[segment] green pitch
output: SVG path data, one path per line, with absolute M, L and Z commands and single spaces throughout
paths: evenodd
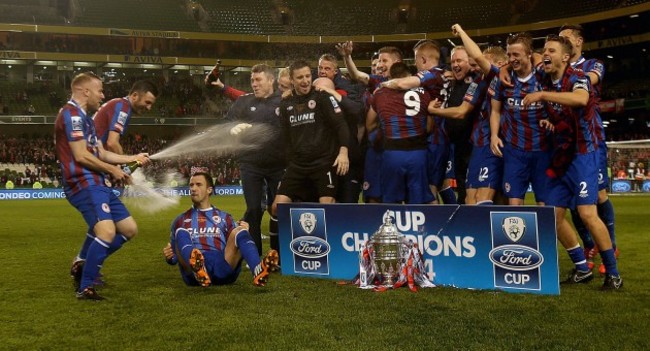
M 187 198 L 176 208 L 152 215 L 134 212 L 140 231 L 138 237 L 106 261 L 103 271 L 108 285 L 99 291 L 108 301 L 76 301 L 69 272 L 71 261 L 78 251 L 86 229 L 80 215 L 64 200 L 18 201 L 0 201 L 0 350 L 368 350 L 430 350 L 434 349 L 517 350 L 545 349 L 564 350 L 650 349 L 647 333 L 650 317 L 650 247 L 648 197 L 613 197 L 616 212 L 618 241 L 621 252 L 619 268 L 625 279 L 624 291 L 608 293 L 597 290 L 603 280 L 597 279 L 588 285 L 563 288 L 559 297 L 436 288 L 413 293 L 406 289 L 377 293 L 337 284 L 330 280 L 289 277 L 273 274 L 266 289 L 252 287 L 250 273 L 244 270 L 236 284 L 224 287 L 190 288 L 182 284 L 177 268 L 164 264 L 160 249 L 166 244 L 171 220 L 190 205 Z M 219 197 L 213 199 L 216 205 L 239 218 L 244 212 L 243 197 Z M 572 268 L 565 251 L 559 250 L 562 276 Z

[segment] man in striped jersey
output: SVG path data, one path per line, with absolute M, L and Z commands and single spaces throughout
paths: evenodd
M 599 177 L 598 182 L 598 202 L 597 204 L 598 214 L 607 227 L 611 241 L 617 257 L 619 252 L 616 245 L 615 232 L 615 218 L 613 205 L 609 199 L 607 192 L 609 185 L 609 178 L 607 170 L 607 148 L 605 136 L 605 130 L 599 114 L 595 120 L 596 136 L 598 144 L 598 158 L 599 166 L 598 173 Z M 569 40 L 573 47 L 571 62 L 571 67 L 577 71 L 581 71 L 589 78 L 596 100 L 599 101 L 602 84 L 605 72 L 605 68 L 601 60 L 593 59 L 586 59 L 582 54 L 582 47 L 584 42 L 583 29 L 581 25 L 573 25 L 567 24 L 560 28 L 559 35 Z M 574 224 L 583 242 L 590 268 L 593 268 L 593 258 L 597 252 L 596 246 L 587 228 L 581 220 L 576 210 L 572 210 L 572 216 Z M 605 274 L 605 267 L 602 263 L 599 268 L 600 274 Z
M 123 148 L 120 142 L 120 138 L 126 131 L 133 113 L 141 115 L 150 110 L 155 102 L 158 91 L 157 87 L 150 81 L 140 80 L 134 83 L 128 96 L 121 98 L 115 98 L 102 105 L 93 118 L 96 134 L 101 141 L 104 147 L 109 151 L 119 154 L 124 154 Z M 79 253 L 73 262 L 71 269 L 71 276 L 76 277 L 80 276 L 87 255 L 88 249 L 95 238 L 92 226 L 87 232 L 85 240 Z
M 573 284 L 590 282 L 594 275 L 589 268 L 583 251 L 565 216 L 567 208 L 576 208 L 582 220 L 592 234 L 600 250 L 601 257 L 606 269 L 606 275 L 602 289 L 607 290 L 619 290 L 623 285 L 623 281 L 618 272 L 616 259 L 606 227 L 598 215 L 596 207 L 598 196 L 598 185 L 597 140 L 594 136 L 595 130 L 594 120 L 597 116 L 596 101 L 589 79 L 583 72 L 573 69 L 570 65 L 572 46 L 568 39 L 555 35 L 548 35 L 544 49 L 542 83 L 543 91 L 529 94 L 522 101 L 524 106 L 544 102 L 550 119 L 541 123 L 553 131 L 554 152 L 551 164 L 546 173 L 549 178 L 548 187 L 547 204 L 555 207 L 557 232 L 558 238 L 575 264 L 575 268 L 563 283 Z
M 546 191 L 545 186 L 546 179 L 545 172 L 549 165 L 550 159 L 550 144 L 549 133 L 540 126 L 540 121 L 548 118 L 543 103 L 537 102 L 524 106 L 522 102 L 526 95 L 542 90 L 532 63 L 532 37 L 527 33 L 520 33 L 509 37 L 507 41 L 507 54 L 509 62 L 509 67 L 512 71 L 510 79 L 514 86 L 509 88 L 499 81 L 487 90 L 492 96 L 492 108 L 490 120 L 491 140 L 491 151 L 498 156 L 502 156 L 504 160 L 503 183 L 503 193 L 509 200 L 509 205 L 523 205 L 526 192 L 531 182 L 538 205 L 544 203 Z
M 492 205 L 496 193 L 501 187 L 503 159 L 494 155 L 490 149 L 490 126 L 489 126 L 491 99 L 488 95 L 488 88 L 498 75 L 500 67 L 508 61 L 503 49 L 499 47 L 489 47 L 482 53 L 479 47 L 466 33 L 458 23 L 452 26 L 452 33 L 462 39 L 465 49 L 471 58 L 475 59 L 481 71 L 484 72 L 482 77 L 471 83 L 464 96 L 464 100 L 459 106 L 443 108 L 437 107 L 435 103 L 430 104 L 429 111 L 432 115 L 455 119 L 470 119 L 473 123 L 470 139 L 473 146 L 472 152 L 468 167 L 465 204 Z
M 64 191 L 69 202 L 80 211 L 89 227 L 93 229 L 95 237 L 88 248 L 87 259 L 80 274 L 74 277 L 78 299 L 102 300 L 93 287 L 93 282 L 106 258 L 120 248 L 122 244 L 137 234 L 137 224 L 123 204 L 106 184 L 106 174 L 110 175 L 114 180 L 129 183 L 131 178 L 117 165 L 137 161 L 144 165 L 150 162 L 147 153 L 135 155 L 121 155 L 105 150 L 97 136 L 91 115 L 98 109 L 103 97 L 103 84 L 99 77 L 91 73 L 81 73 L 73 78 L 71 85 L 72 93 L 71 99 L 61 109 L 55 123 L 56 150 L 64 180 Z
M 379 88 L 371 99 L 371 105 L 365 126 L 370 130 L 378 125 L 382 129 L 384 154 L 381 169 L 381 191 L 383 195 L 383 203 L 404 203 L 421 204 L 432 203 L 434 199 L 433 195 L 429 188 L 428 183 L 426 162 L 427 158 L 427 126 L 428 118 L 426 109 L 430 101 L 430 95 L 421 88 L 406 90 L 396 90 L 384 88 Z M 410 77 L 408 66 L 400 61 L 392 65 L 390 69 L 390 78 Z
M 210 175 L 204 171 L 200 170 L 191 176 L 189 184 L 193 206 L 179 216 L 172 222 L 170 240 L 163 252 L 167 263 L 171 265 L 179 264 L 179 268 L 183 281 L 189 286 L 203 286 L 231 284 L 236 281 L 240 273 L 242 259 L 246 261 L 253 274 L 253 286 L 266 286 L 270 270 L 277 266 L 279 257 L 277 251 L 271 249 L 262 261 L 259 257 L 257 247 L 248 231 L 249 225 L 245 221 L 236 222 L 231 215 L 211 205 L 209 198 L 214 189 L 213 181 Z

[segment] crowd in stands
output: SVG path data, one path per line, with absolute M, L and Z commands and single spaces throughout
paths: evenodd
M 161 88 L 161 93 L 150 115 L 157 117 L 187 117 L 200 116 L 223 117 L 231 105 L 231 101 L 212 91 L 206 91 L 201 84 L 196 82 L 194 78 L 188 75 L 180 75 L 172 74 L 168 79 L 164 79 L 162 75 L 152 76 L 123 75 L 105 78 L 104 89 L 105 101 L 115 98 L 127 96 L 134 81 L 145 78 L 153 81 Z M 37 81 L 33 83 L 0 82 L 0 113 L 4 115 L 38 115 L 55 116 L 58 110 L 65 102 L 70 92 L 50 81 Z
M 18 187 L 30 187 L 35 181 L 51 182 L 56 185 L 61 184 L 61 172 L 55 156 L 54 143 L 53 137 L 48 134 L 42 135 L 36 134 L 32 135 L 24 134 L 19 137 L 0 135 L 0 165 L 17 165 L 21 171 L 13 174 L 6 169 L 0 169 L 0 189 L 9 179 Z M 163 183 L 165 175 L 172 171 L 180 173 L 184 179 L 189 179 L 190 171 L 192 166 L 200 166 L 208 168 L 217 185 L 238 185 L 240 181 L 240 175 L 237 163 L 232 157 L 220 155 L 193 155 L 157 160 L 144 169 L 149 179 L 155 179 L 157 183 Z M 638 178 L 637 170 L 630 174 L 631 170 L 650 163 L 650 148 L 645 147 L 633 148 L 622 148 L 612 147 L 609 151 L 612 178 L 620 178 L 629 179 Z M 138 134 L 127 134 L 122 140 L 125 153 L 132 154 L 143 152 L 154 154 L 173 144 L 175 137 L 159 138 L 153 138 Z M 648 134 L 628 134 L 625 140 L 647 139 Z M 643 171 L 644 175 L 643 179 L 650 178 L 650 172 Z M 30 164 L 34 164 L 34 169 L 29 168 Z
M 1 134 L 0 151 L 0 165 L 11 166 L 15 170 L 17 166 L 19 171 L 10 171 L 9 168 L 0 169 L 0 188 L 4 188 L 4 184 L 10 179 L 16 187 L 29 187 L 37 181 L 57 185 L 62 183 L 60 167 L 55 156 L 54 141 L 52 136 L 30 135 L 25 134 L 19 137 L 9 137 Z M 162 185 L 170 185 L 162 183 L 169 172 L 179 172 L 185 180 L 189 179 L 191 167 L 196 166 L 207 167 L 217 185 L 240 185 L 240 175 L 237 163 L 229 156 L 203 155 L 178 157 L 156 161 L 144 169 L 146 175 Z M 152 138 L 137 134 L 130 134 L 122 139 L 125 153 L 132 154 L 143 152 L 155 154 L 173 143 L 174 139 Z M 35 165 L 34 169 L 29 168 L 31 164 Z

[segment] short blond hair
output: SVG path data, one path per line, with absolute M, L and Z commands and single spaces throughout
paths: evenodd
M 74 77 L 71 83 L 71 88 L 79 87 L 93 80 L 102 80 L 95 73 L 91 72 L 84 72 L 79 74 Z

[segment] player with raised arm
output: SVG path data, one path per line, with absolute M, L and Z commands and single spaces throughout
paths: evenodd
M 378 52 L 378 54 L 373 72 L 369 75 L 358 70 L 351 56 L 353 49 L 353 43 L 350 41 L 335 45 L 338 51 L 344 59 L 347 68 L 352 79 L 360 82 L 367 87 L 367 95 L 371 95 L 378 87 L 381 82 L 389 79 L 389 72 L 390 68 L 394 63 L 402 61 L 402 54 L 400 50 L 392 46 L 382 47 Z M 363 194 L 365 202 L 372 203 L 381 202 L 381 174 L 380 174 L 382 155 L 382 150 L 380 145 L 382 137 L 377 129 L 373 130 L 366 130 L 369 147 L 366 150 L 364 161 L 363 178 Z
M 55 123 L 56 153 L 60 163 L 63 176 L 64 190 L 67 200 L 81 213 L 88 226 L 93 229 L 95 237 L 89 246 L 85 263 L 74 277 L 77 299 L 104 300 L 94 289 L 93 283 L 107 257 L 122 247 L 125 242 L 137 235 L 137 224 L 124 205 L 106 184 L 106 175 L 110 175 L 115 181 L 129 183 L 131 177 L 117 165 L 136 161 L 144 165 L 150 162 L 147 153 L 135 155 L 120 155 L 106 150 L 97 136 L 91 115 L 98 109 L 103 98 L 103 85 L 101 79 L 92 73 L 81 73 L 74 77 L 71 84 L 72 93 L 71 98 L 60 110 Z
M 576 267 L 564 282 L 570 284 L 585 283 L 593 279 L 593 274 L 587 265 L 586 258 L 574 232 L 566 219 L 566 210 L 575 206 L 583 222 L 591 232 L 600 250 L 601 257 L 606 269 L 606 275 L 602 289 L 607 290 L 617 290 L 623 286 L 623 281 L 619 274 L 614 250 L 605 225 L 598 215 L 596 205 L 598 197 L 598 184 L 597 139 L 595 135 L 594 121 L 598 112 L 596 106 L 596 101 L 588 78 L 584 73 L 571 68 L 572 45 L 568 39 L 555 35 L 549 35 L 546 39 L 543 56 L 543 65 L 544 75 L 542 79 L 543 91 L 528 94 L 521 102 L 525 106 L 544 102 L 550 118 L 540 123 L 552 130 L 554 151 L 551 165 L 545 173 L 549 177 L 547 204 L 555 207 L 557 234 L 559 240 L 566 249 Z
M 489 47 L 482 53 L 479 47 L 467 34 L 458 23 L 452 26 L 452 33 L 461 38 L 466 51 L 470 58 L 474 59 L 483 75 L 478 79 L 471 83 L 465 94 L 464 99 L 460 106 L 443 108 L 435 107 L 437 102 L 430 103 L 429 112 L 434 115 L 449 118 L 470 118 L 471 113 L 476 113 L 473 123 L 472 131 L 470 139 L 473 146 L 467 174 L 466 204 L 492 205 L 496 193 L 501 187 L 503 163 L 502 158 L 495 156 L 490 149 L 490 129 L 489 125 L 491 106 L 490 102 L 491 98 L 488 94 L 488 88 L 499 72 L 499 67 L 505 64 L 507 58 L 503 49 L 499 47 Z
M 532 55 L 532 37 L 527 33 L 519 33 L 509 37 L 507 41 L 507 52 L 510 71 L 510 80 L 515 83 L 513 87 L 507 87 L 499 80 L 489 88 L 489 92 L 492 96 L 491 107 L 490 128 L 491 132 L 490 141 L 491 149 L 494 154 L 503 158 L 504 162 L 503 179 L 503 191 L 508 200 L 510 205 L 523 205 L 526 192 L 531 182 L 537 204 L 544 204 L 546 191 L 546 179 L 545 172 L 549 165 L 551 153 L 550 134 L 540 126 L 540 121 L 547 119 L 547 114 L 543 104 L 538 102 L 523 106 L 522 102 L 526 95 L 541 90 L 538 76 L 533 68 Z
M 180 273 L 185 284 L 192 286 L 200 286 L 221 285 L 234 283 L 240 274 L 242 258 L 251 268 L 253 278 L 253 285 L 260 287 L 267 285 L 269 273 L 278 263 L 278 252 L 272 249 L 267 254 L 262 261 L 258 254 L 256 245 L 248 231 L 248 223 L 241 221 L 236 223 L 231 215 L 213 206 L 210 202 L 210 196 L 214 189 L 212 178 L 206 171 L 200 169 L 191 176 L 189 184 L 193 206 L 175 219 L 171 226 L 170 241 L 163 250 L 163 254 L 167 263 L 171 265 L 179 264 Z

